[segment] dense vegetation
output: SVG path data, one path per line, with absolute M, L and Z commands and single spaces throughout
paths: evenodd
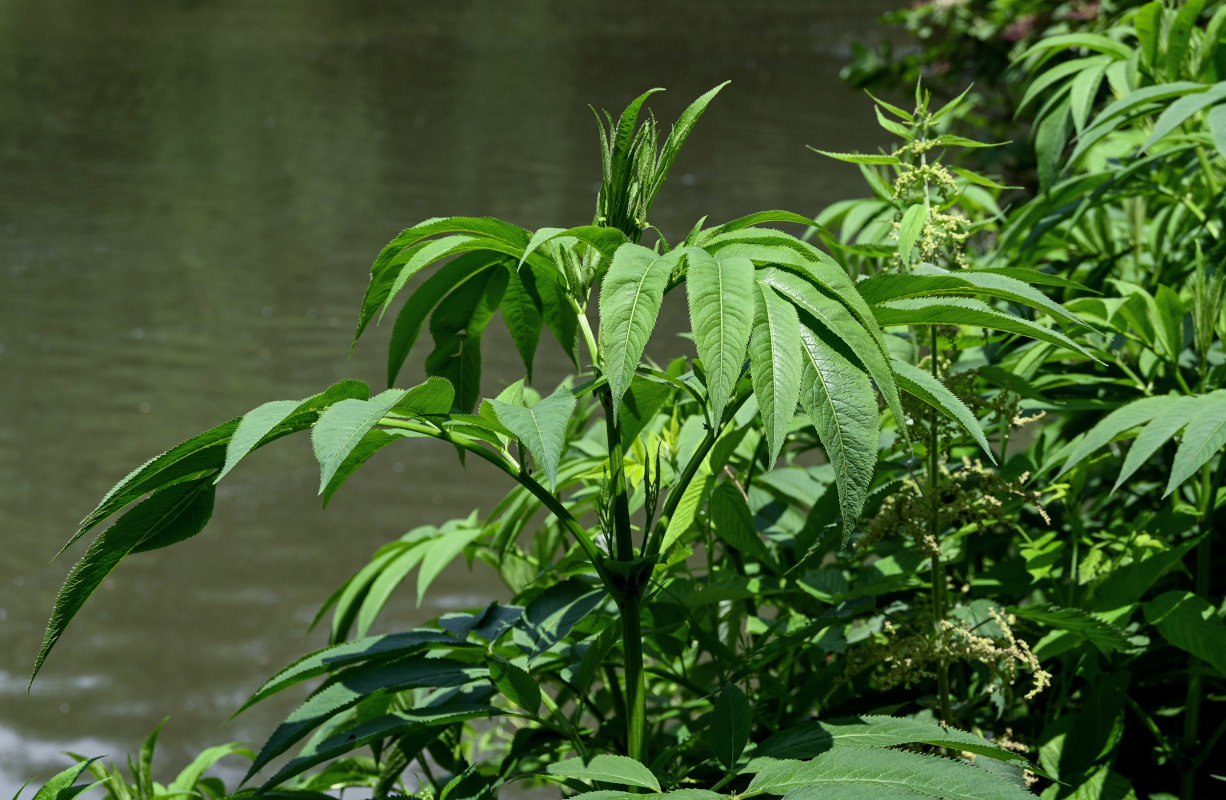
M 682 145 L 721 86 L 696 99 L 665 137 L 640 112 L 651 92 L 599 123 L 602 181 L 592 225 L 529 231 L 493 218 L 428 219 L 398 234 L 375 259 L 356 335 L 402 300 L 392 325 L 385 392 L 346 380 L 304 400 L 273 401 L 182 443 L 135 470 L 102 500 L 72 541 L 123 511 L 93 542 L 61 591 L 34 674 L 91 592 L 125 556 L 181 542 L 206 527 L 217 485 L 251 451 L 291 433 L 310 431 L 325 501 L 381 448 L 451 445 L 477 480 L 501 472 L 509 493 L 488 515 L 417 528 L 385 546 L 326 602 L 332 642 L 273 675 L 247 705 L 310 681 L 313 691 L 256 752 L 226 744 L 206 752 L 167 786 L 152 780 L 155 733 L 124 775 L 85 757 L 41 789 L 38 800 L 72 797 L 87 770 L 118 800 L 182 793 L 310 798 L 345 786 L 458 800 L 549 782 L 594 800 L 665 792 L 681 800 L 772 795 L 794 798 L 1207 798 L 1221 791 L 1226 645 L 1221 573 L 1226 434 L 1226 199 L 1226 6 L 1196 1 L 1175 6 L 987 1 L 919 4 L 907 19 L 968 12 L 917 58 L 857 62 L 862 81 L 925 73 L 907 105 L 873 100 L 880 124 L 899 139 L 890 153 L 822 153 L 861 168 L 870 192 L 809 217 L 773 210 L 714 225 L 704 219 L 673 244 L 649 223 L 652 203 Z M 374 634 L 381 609 L 415 569 L 418 599 L 447 564 L 463 556 L 498 575 L 515 598 L 398 633 Z M 976 112 L 967 97 L 930 99 L 966 77 L 932 67 L 977 34 L 972 22 L 989 25 L 981 74 L 1022 89 L 1003 114 Z M 687 297 L 694 350 L 662 365 L 643 358 L 665 294 Z M 493 393 L 481 379 L 481 334 L 499 312 L 523 360 L 524 379 Z M 547 329 L 572 361 L 573 376 L 556 388 L 530 386 L 538 343 Z M 985 159 L 999 125 L 1031 124 L 1027 158 Z M 203 774 L 218 758 L 249 757 L 251 788 L 226 787 Z M 432 335 L 424 383 L 394 388 L 424 328 Z M 1032 14 L 1024 37 L 1001 31 Z

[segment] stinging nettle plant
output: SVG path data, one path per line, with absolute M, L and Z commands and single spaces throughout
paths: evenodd
M 252 451 L 291 433 L 310 430 L 325 503 L 373 453 L 411 438 L 451 444 L 463 459 L 484 461 L 511 479 L 511 491 L 489 516 L 418 528 L 386 547 L 324 605 L 333 610 L 332 643 L 274 675 L 246 705 L 319 677 L 322 681 L 256 754 L 247 779 L 299 746 L 255 792 L 301 793 L 348 785 L 367 785 L 379 796 L 406 790 L 405 773 L 419 776 L 418 792 L 487 798 L 512 781 L 553 781 L 600 799 L 640 790 L 707 798 L 802 792 L 817 799 L 884 786 L 919 797 L 1026 798 L 1030 792 L 978 765 L 889 747 L 924 745 L 1022 769 L 1036 769 L 1016 753 L 936 722 L 868 715 L 837 721 L 813 720 L 822 703 L 802 690 L 804 673 L 775 675 L 766 654 L 786 640 L 758 614 L 758 603 L 791 590 L 816 542 L 849 537 L 873 483 L 883 425 L 907 440 L 903 393 L 950 420 L 988 450 L 981 424 L 933 370 L 925 372 L 892 353 L 887 327 L 982 326 L 1080 349 L 1061 334 L 975 298 L 1001 299 L 1060 311 L 1008 270 L 951 271 L 918 261 L 919 250 L 900 246 L 901 271 L 856 285 L 835 258 L 770 223 L 813 224 L 809 217 L 769 210 L 708 228 L 703 218 L 673 247 L 648 222 L 651 205 L 682 144 L 722 85 L 693 101 L 660 145 L 657 124 L 638 115 L 652 90 L 635 99 L 618 118 L 598 115 L 603 179 L 592 225 L 531 231 L 493 218 L 439 217 L 405 229 L 384 248 L 373 264 L 354 340 L 394 305 L 416 275 L 438 265 L 403 301 L 391 331 L 387 390 L 374 394 L 360 381 L 342 381 L 307 399 L 273 401 L 184 442 L 134 470 L 107 494 L 65 547 L 122 511 L 89 547 L 60 590 L 34 675 L 89 595 L 124 557 L 194 537 L 210 520 L 216 484 Z M 407 632 L 367 634 L 395 585 L 417 568 L 419 597 L 443 566 L 463 552 L 491 563 L 516 598 Z M 829 465 L 838 501 L 791 536 L 761 537 L 746 498 L 793 444 L 814 435 Z M 685 288 L 696 355 L 659 367 L 643 359 L 666 293 Z M 489 398 L 481 382 L 482 333 L 500 312 L 524 366 L 525 377 Z M 540 338 L 548 328 L 577 371 L 543 398 L 528 386 Z M 424 382 L 405 390 L 394 383 L 425 327 L 433 338 Z M 901 237 L 911 244 L 939 211 L 927 189 L 918 210 L 903 213 Z M 908 140 L 923 142 L 930 120 L 890 108 L 900 115 Z M 836 606 L 812 613 L 814 620 L 849 620 L 855 612 Z M 949 137 L 908 151 L 922 160 L 930 147 L 965 143 Z M 702 545 L 708 570 L 698 575 L 688 557 Z M 306 771 L 330 762 L 313 780 Z

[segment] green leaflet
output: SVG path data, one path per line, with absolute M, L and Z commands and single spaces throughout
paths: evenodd
M 1092 125 L 1082 133 L 1074 150 L 1066 162 L 1070 167 L 1076 164 L 1083 154 L 1133 116 L 1148 109 L 1149 104 L 1187 95 L 1206 91 L 1209 87 L 1205 84 L 1188 81 L 1176 81 L 1174 82 L 1140 88 L 1107 106 L 1095 119 Z
M 617 228 L 597 226 L 582 226 L 570 229 L 552 228 L 542 228 L 534 233 L 519 263 L 520 267 L 537 248 L 549 241 L 560 239 L 571 239 L 582 242 L 592 248 L 605 260 L 611 260 L 619 248 L 629 241 L 625 234 Z
M 1034 794 L 987 771 L 969 764 L 939 757 L 879 748 L 848 747 L 832 749 L 808 761 L 779 761 L 765 765 L 751 781 L 747 793 L 758 792 L 817 800 L 839 800 L 849 790 L 867 785 L 875 787 L 878 797 L 894 796 L 895 791 L 944 800 L 1034 800 Z
M 1120 472 L 1111 491 L 1114 492 L 1144 464 L 1156 451 L 1189 423 L 1203 398 L 1199 397 L 1181 397 L 1168 410 L 1156 416 L 1146 424 L 1130 447 Z
M 1219 82 L 1204 92 L 1181 97 L 1165 109 L 1155 122 L 1153 130 L 1141 149 L 1148 151 L 1151 147 L 1169 134 L 1198 112 L 1226 98 L 1226 82 Z
M 418 629 L 406 632 L 368 637 L 327 647 L 304 656 L 269 679 L 244 703 L 237 713 L 285 689 L 338 668 L 364 661 L 388 661 L 402 658 L 433 646 L 442 645 L 451 648 L 471 648 L 475 646 L 445 631 L 426 629 Z
M 1156 627 L 1163 637 L 1173 645 L 1207 662 L 1217 671 L 1226 673 L 1226 625 L 1215 608 L 1205 599 L 1187 591 L 1170 591 L 1143 605 L 1146 621 Z
M 883 154 L 842 153 L 823 150 L 809 146 L 809 149 L 827 157 L 850 163 L 877 165 L 895 165 L 900 163 L 899 159 L 895 156 Z
M 842 341 L 850 352 L 862 363 L 884 397 L 900 428 L 905 433 L 902 408 L 894 375 L 886 356 L 873 337 L 845 306 L 817 289 L 812 283 L 795 274 L 781 269 L 767 268 L 758 271 L 758 280 L 770 286 L 797 305 L 799 309 L 821 323 L 832 336 Z
M 1065 461 L 1057 477 L 1067 472 L 1095 451 L 1129 429 L 1146 423 L 1160 414 L 1169 410 L 1181 399 L 1177 396 L 1168 395 L 1142 398 L 1115 410 L 1099 421 L 1086 435 Z
M 712 749 L 720 763 L 728 770 L 734 769 L 748 742 L 751 726 L 751 715 L 748 701 L 743 691 L 731 682 L 723 687 L 712 712 L 709 736 L 711 741 Z
M 350 399 L 341 401 L 333 405 L 319 417 L 312 430 L 312 444 L 316 458 L 321 467 L 320 495 L 324 492 L 344 461 L 357 446 L 367 432 L 407 394 L 407 390 L 389 389 L 367 400 Z
M 286 751 L 327 720 L 354 706 L 364 698 L 378 691 L 396 691 L 421 687 L 437 688 L 458 686 L 478 680 L 484 671 L 469 664 L 446 658 L 433 658 L 425 654 L 408 659 L 400 659 L 390 663 L 381 662 L 353 667 L 332 677 L 281 722 L 262 747 L 249 769 L 248 778 L 260 770 L 274 758 Z
M 703 230 L 694 238 L 694 244 L 701 246 L 707 241 L 722 234 L 743 229 L 770 222 L 790 222 L 810 226 L 816 225 L 813 219 L 796 213 L 780 210 L 770 210 L 747 215 L 709 229 Z
M 544 325 L 542 313 L 542 302 L 536 289 L 532 269 L 511 271 L 506 289 L 501 302 L 500 308 L 504 321 L 524 365 L 527 381 L 532 381 L 534 358 Z
M 732 547 L 769 565 L 774 561 L 756 528 L 751 511 L 746 500 L 737 487 L 726 481 L 722 481 L 714 488 L 709 501 L 709 516 L 719 538 Z
M 754 300 L 754 266 L 747 258 L 717 259 L 699 248 L 685 248 L 688 264 L 686 283 L 692 330 L 696 346 L 705 374 L 712 421 L 717 425 L 722 418 L 725 406 L 732 396 L 744 362 L 752 328 Z
M 387 374 L 389 387 L 393 384 L 430 314 L 443 299 L 475 276 L 501 262 L 501 258 L 485 253 L 479 252 L 465 255 L 455 259 L 445 265 L 423 282 L 410 296 L 396 318 L 388 350 Z
M 876 463 L 880 436 L 877 402 L 867 376 L 812 329 L 801 325 L 800 333 L 803 343 L 804 369 L 800 399 L 816 430 L 835 473 L 843 519 L 843 535 L 846 542 L 864 506 Z
M 431 583 L 467 546 L 482 534 L 483 530 L 476 518 L 476 511 L 466 520 L 451 519 L 439 529 L 440 535 L 424 543 L 425 552 L 417 577 L 417 605 L 420 606 Z
M 893 364 L 900 388 L 922 400 L 950 419 L 959 424 L 979 445 L 992 462 L 996 462 L 980 423 L 962 401 L 936 378 L 927 372 L 898 359 L 894 359 Z
M 912 204 L 904 213 L 900 224 L 898 244 L 898 254 L 903 264 L 910 264 L 911 253 L 927 219 L 927 211 L 923 204 Z
M 1168 496 L 1185 481 L 1193 475 L 1226 444 L 1226 389 L 1220 389 L 1201 397 L 1191 421 L 1185 431 L 1173 462 L 1170 477 L 1163 496 Z
M 1076 325 L 1086 326 L 1084 322 L 1065 308 L 1017 277 L 996 272 L 972 270 L 949 271 L 927 264 L 920 264 L 908 273 L 882 273 L 860 282 L 856 287 L 871 305 L 912 297 L 963 294 L 988 296 L 1006 300 L 1046 311 L 1056 317 Z M 1015 269 L 1014 274 L 1023 272 Z
M 179 482 L 160 489 L 126 513 L 92 542 L 84 556 L 71 570 L 58 594 L 30 679 L 32 683 L 55 644 L 87 599 L 119 562 L 130 553 L 163 547 L 194 536 L 204 528 L 212 514 L 215 494 L 211 470 L 180 478 Z
M 78 777 L 99 758 L 95 757 L 80 762 L 56 774 L 34 794 L 32 800 L 71 800 L 81 793 L 97 786 L 101 781 L 90 784 L 73 785 Z M 14 796 L 14 800 L 20 795 L 20 791 Z
M 1035 769 L 1022 754 L 995 745 L 979 736 L 934 722 L 906 718 L 877 715 L 862 715 L 854 717 L 804 723 L 778 732 L 761 743 L 753 752 L 754 758 L 785 759 L 805 759 L 817 756 L 833 748 L 854 747 L 884 748 L 917 743 L 953 748 L 986 756 L 1029 769 Z
M 647 197 L 653 199 L 659 190 L 679 151 L 711 101 L 730 81 L 725 81 L 697 98 L 688 106 L 671 129 L 656 163 L 652 183 L 648 190 Z
M 873 312 L 881 326 L 898 325 L 964 325 L 986 328 L 1021 335 L 1051 343 L 1091 359 L 1095 358 L 1091 353 L 1061 333 L 1016 316 L 1000 312 L 977 300 L 961 297 L 938 297 L 900 299 L 884 302 L 873 307 Z
M 504 696 L 516 705 L 533 715 L 537 715 L 541 701 L 541 691 L 535 680 L 523 669 L 502 658 L 492 656 L 487 660 L 490 680 Z
M 599 300 L 600 324 L 600 344 L 604 360 L 603 368 L 612 394 L 614 420 L 617 419 L 623 397 L 630 383 L 655 324 L 672 268 L 677 259 L 676 255 L 659 257 L 649 248 L 627 243 L 618 249 L 602 284 Z
M 749 348 L 751 359 L 751 378 L 763 421 L 767 443 L 767 470 L 774 465 L 790 427 L 800 397 L 802 362 L 798 315 L 795 306 L 781 298 L 769 285 L 757 283 L 755 294 L 754 325 Z
M 187 767 L 183 769 L 167 788 L 171 792 L 190 792 L 196 790 L 205 772 L 221 759 L 233 755 L 239 755 L 253 760 L 256 754 L 239 742 L 233 742 L 208 748 L 199 753 Z
M 425 383 L 410 388 L 398 403 L 389 412 L 396 415 L 421 418 L 443 416 L 449 413 L 454 404 L 454 389 L 450 382 L 441 377 L 429 377 Z
M 582 758 L 572 758 L 549 764 L 545 768 L 548 774 L 557 777 L 611 783 L 622 785 L 643 787 L 658 792 L 662 791 L 659 782 L 647 767 L 635 760 L 626 756 L 605 754 L 599 754 L 585 762 Z
M 424 361 L 427 374 L 448 379 L 455 388 L 455 409 L 464 413 L 471 412 L 480 397 L 481 357 L 481 339 L 485 328 L 500 304 L 509 280 L 508 269 L 498 264 L 472 277 L 441 301 L 430 318 L 429 327 L 436 346 Z
M 408 711 L 387 714 L 329 734 L 320 741 L 312 741 L 294 758 L 263 784 L 263 789 L 268 789 L 289 779 L 324 761 L 365 746 L 376 740 L 399 736 L 405 733 L 427 727 L 441 726 L 476 718 L 493 716 L 503 713 L 501 709 L 460 695 L 458 698 L 436 705 L 427 706 Z
M 218 482 L 251 451 L 286 433 L 305 429 L 317 420 L 319 413 L 337 402 L 348 399 L 364 400 L 369 397 L 369 389 L 366 384 L 359 381 L 341 381 L 318 395 L 299 401 L 271 401 L 254 409 L 243 416 L 227 446 L 225 463 L 214 481 Z
M 379 312 L 379 319 L 381 320 L 391 302 L 407 282 L 412 277 L 421 269 L 434 262 L 455 254 L 474 249 L 468 244 L 480 240 L 476 237 L 463 235 L 450 235 L 429 242 L 413 255 L 399 271 L 390 288 Z
M 1123 650 L 1129 647 L 1128 639 L 1123 632 L 1088 612 L 1073 608 L 1064 608 L 1045 603 L 1033 605 L 1009 607 L 1009 613 L 1061 630 L 1071 631 L 1083 636 L 1105 654 L 1118 650 Z
M 564 447 L 568 424 L 577 402 L 575 396 L 564 386 L 530 408 L 494 400 L 489 401 L 500 423 L 513 433 L 528 449 L 537 463 L 544 471 L 551 489 L 556 489 L 559 464 Z

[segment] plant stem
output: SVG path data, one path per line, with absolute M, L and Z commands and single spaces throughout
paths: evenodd
M 637 590 L 626 594 L 621 605 L 621 616 L 625 662 L 624 673 L 628 755 L 635 760 L 642 761 L 646 731 L 646 694 L 641 625 L 641 606 L 642 596 Z
M 1203 676 L 1205 663 L 1200 659 L 1192 655 L 1189 659 L 1189 675 L 1187 688 L 1182 745 L 1183 754 L 1190 762 L 1181 773 L 1181 800 L 1193 800 L 1194 796 L 1197 768 L 1197 749 Z M 1201 507 L 1200 522 L 1202 534 L 1196 550 L 1195 592 L 1199 597 L 1208 599 L 1210 583 L 1210 553 L 1211 541 L 1210 518 L 1213 514 L 1215 493 L 1212 481 L 1211 461 L 1205 463 L 1202 468 L 1200 494 Z
M 934 623 L 937 627 L 937 635 L 944 644 L 945 633 L 941 625 L 945 618 L 945 601 L 946 577 L 940 550 L 939 504 L 937 497 L 939 474 L 939 435 L 935 409 L 929 417 L 928 499 L 931 507 L 930 545 L 934 550 L 932 557 L 932 588 L 931 595 Z M 951 702 L 949 671 L 943 648 L 937 664 L 938 692 L 943 724 L 950 725 L 954 724 Z M 930 331 L 930 348 L 931 368 L 934 379 L 939 379 L 938 333 L 933 326 Z
M 606 388 L 600 391 L 601 402 L 604 409 L 609 452 L 609 462 L 611 489 L 610 494 L 613 505 L 614 538 L 616 551 L 616 558 L 620 561 L 631 561 L 634 557 L 634 552 L 629 510 L 629 501 L 624 471 L 624 456 L 621 438 L 620 427 L 613 417 L 612 408 L 613 403 L 611 392 Z

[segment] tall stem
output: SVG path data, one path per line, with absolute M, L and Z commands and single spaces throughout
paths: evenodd
M 929 416 L 928 496 L 931 513 L 930 520 L 930 545 L 933 549 L 931 573 L 933 614 L 938 636 L 943 644 L 946 634 L 941 624 L 945 618 L 945 605 L 946 577 L 940 550 L 940 529 L 938 493 L 939 469 L 939 435 L 935 409 Z M 953 724 L 948 664 L 942 647 L 941 654 L 937 662 L 937 672 L 940 707 L 944 724 Z M 938 347 L 938 336 L 935 326 L 930 331 L 930 357 L 933 377 L 939 380 Z
M 637 589 L 626 594 L 621 604 L 621 616 L 625 665 L 625 691 L 628 756 L 642 762 L 646 733 L 646 694 L 641 625 L 641 608 L 642 596 Z
M 1182 749 L 1184 755 L 1190 762 L 1184 769 L 1181 776 L 1181 800 L 1193 800 L 1196 780 L 1201 697 L 1205 663 L 1193 655 L 1189 660 L 1189 674 L 1186 697 Z M 1208 599 L 1210 585 L 1211 553 L 1210 521 L 1214 510 L 1215 492 L 1212 481 L 1212 465 L 1210 460 L 1202 468 L 1200 493 L 1201 511 L 1200 515 L 1201 539 L 1196 549 L 1195 591 L 1198 597 Z

